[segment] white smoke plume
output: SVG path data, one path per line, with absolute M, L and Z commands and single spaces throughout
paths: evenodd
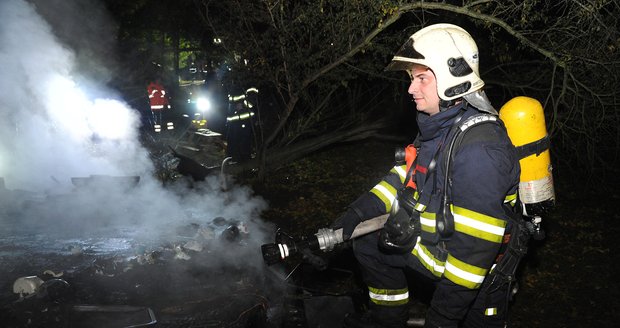
M 101 64 L 110 62 L 110 32 L 115 29 L 101 25 L 107 21 L 96 1 L 44 1 L 0 0 L 0 177 L 4 179 L 5 190 L 22 191 L 32 197 L 27 201 L 17 200 L 11 204 L 13 210 L 0 210 L 0 224 L 13 227 L 4 231 L 8 234 L 19 230 L 16 222 L 35 230 L 29 233 L 60 234 L 82 237 L 108 233 L 120 235 L 123 230 L 149 239 L 174 234 L 174 227 L 191 222 L 207 224 L 217 217 L 245 221 L 253 238 L 245 249 L 246 263 L 261 261 L 259 246 L 263 238 L 259 214 L 267 206 L 248 189 L 237 187 L 233 191 L 223 194 L 216 179 L 209 179 L 202 185 L 189 190 L 173 190 L 163 187 L 153 176 L 154 169 L 147 152 L 138 141 L 139 114 L 104 85 L 109 73 Z M 72 182 L 71 177 L 87 177 L 91 175 L 120 176 L 140 176 L 140 183 L 134 188 L 101 185 L 80 191 Z M 99 31 L 99 35 L 84 35 L 84 30 Z M 86 26 L 77 22 L 97 22 L 96 26 Z M 52 25 L 42 17 L 53 17 L 56 24 Z M 85 12 L 85 8 L 95 8 L 95 13 Z M 33 201 L 33 197 L 44 197 L 44 201 Z M 105 59 L 92 57 L 100 53 Z M 56 32 L 62 32 L 62 37 L 57 37 Z
M 137 112 L 126 106 L 120 99 L 91 97 L 88 92 L 101 93 L 90 85 L 87 91 L 77 83 L 84 78 L 76 68 L 74 51 L 62 45 L 54 35 L 50 26 L 37 14 L 35 6 L 24 1 L 8 0 L 0 3 L 0 35 L 2 71 L 0 75 L 0 88 L 3 92 L 0 102 L 0 157 L 0 176 L 4 177 L 6 185 L 29 190 L 44 190 L 66 188 L 71 176 L 82 176 L 90 174 L 134 174 L 143 175 L 151 170 L 147 154 L 136 141 L 138 118 Z

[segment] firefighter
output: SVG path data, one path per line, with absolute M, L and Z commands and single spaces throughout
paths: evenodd
M 252 88 L 244 91 L 238 88 L 233 87 L 233 92 L 229 97 L 229 107 L 226 119 L 227 131 L 227 155 L 237 162 L 242 162 L 251 159 L 254 137 L 254 113 L 253 109 L 254 105 L 249 101 L 248 94 L 249 90 L 257 90 Z
M 170 108 L 168 97 L 164 88 L 159 79 L 155 80 L 150 82 L 147 87 L 147 91 L 149 98 L 153 128 L 154 128 L 155 132 L 161 132 L 162 118 L 162 113 L 166 110 Z
M 509 284 L 492 284 L 491 272 L 503 251 L 514 215 L 520 171 L 517 155 L 495 110 L 482 90 L 484 84 L 479 73 L 479 55 L 476 43 L 464 29 L 451 24 L 435 24 L 422 29 L 411 35 L 385 70 L 406 70 L 411 80 L 408 92 L 416 106 L 419 134 L 411 148 L 413 154 L 405 164 L 398 163 L 374 188 L 351 203 L 343 215 L 334 222 L 333 228 L 343 228 L 344 239 L 349 239 L 354 228 L 362 221 L 382 214 L 391 213 L 382 230 L 353 240 L 353 249 L 369 292 L 368 313 L 347 315 L 344 321 L 346 327 L 405 327 L 408 317 L 408 305 L 411 297 L 406 274 L 410 268 L 419 273 L 418 279 L 431 282 L 434 288 L 425 320 L 425 327 L 505 327 Z M 474 117 L 483 117 L 495 124 L 480 124 L 471 128 L 451 151 L 451 143 L 458 130 L 471 123 Z

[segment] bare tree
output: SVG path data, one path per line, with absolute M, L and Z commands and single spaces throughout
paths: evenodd
M 248 62 L 232 63 L 236 77 L 242 76 L 245 83 L 261 83 L 277 95 L 277 106 L 267 116 L 272 119 L 263 128 L 269 131 L 261 145 L 259 153 L 263 163 L 266 158 L 272 161 L 280 157 L 290 158 L 292 153 L 303 154 L 335 142 L 367 137 L 386 125 L 387 121 L 383 119 L 375 119 L 368 123 L 373 111 L 390 106 L 385 103 L 392 100 L 378 97 L 389 85 L 366 83 L 367 79 L 376 79 L 376 59 L 369 63 L 359 62 L 355 56 L 368 51 L 376 51 L 370 46 L 373 39 L 382 29 L 380 21 L 385 14 L 381 4 L 374 1 L 314 1 L 300 2 L 278 1 L 230 1 L 223 3 L 203 0 L 202 5 L 205 20 L 222 39 L 229 49 L 232 58 L 249 58 Z M 366 79 L 358 79 L 364 70 Z M 388 58 L 380 58 L 383 63 Z M 368 100 L 361 104 L 360 99 Z
M 617 162 L 620 137 L 618 132 L 619 116 L 617 112 L 619 86 L 618 82 L 620 37 L 618 24 L 620 9 L 617 0 L 537 0 L 407 1 L 342 0 L 296 1 L 264 0 L 223 2 L 202 0 L 199 5 L 205 21 L 217 35 L 221 35 L 230 52 L 250 59 L 249 65 L 241 64 L 233 66 L 244 78 L 269 85 L 277 93 L 279 102 L 261 148 L 262 159 L 276 155 L 272 150 L 286 146 L 304 152 L 341 140 L 365 137 L 376 132 L 383 124 L 367 125 L 368 119 L 377 108 L 399 105 L 394 92 L 402 82 L 382 73 L 392 54 L 406 37 L 422 26 L 437 22 L 451 22 L 463 25 L 479 40 L 483 60 L 482 75 L 497 100 L 502 103 L 517 95 L 526 95 L 540 99 L 546 110 L 548 124 L 559 156 L 576 155 L 579 165 L 602 168 Z M 350 107 L 356 110 L 342 110 L 342 95 L 369 78 L 375 82 L 360 90 L 361 94 L 349 93 L 350 97 L 359 97 L 372 106 L 361 107 L 359 101 Z M 340 123 L 331 130 L 321 129 L 331 121 Z M 381 97 L 364 98 L 369 91 Z

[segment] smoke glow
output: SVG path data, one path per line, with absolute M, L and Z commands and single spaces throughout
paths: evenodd
M 174 227 L 191 222 L 207 224 L 216 217 L 245 221 L 254 240 L 245 249 L 252 257 L 227 255 L 244 263 L 261 261 L 259 246 L 263 241 L 258 217 L 266 203 L 255 197 L 249 189 L 238 187 L 224 194 L 220 191 L 217 179 L 211 179 L 186 191 L 180 186 L 165 189 L 154 176 L 154 166 L 147 151 L 138 141 L 139 113 L 124 102 L 105 83 L 106 74 L 95 75 L 79 71 L 83 67 L 97 67 L 97 72 L 107 71 L 99 66 L 103 61 L 96 58 L 98 48 L 111 41 L 93 37 L 88 28 L 108 30 L 101 22 L 107 21 L 98 1 L 47 1 L 1 0 L 0 5 L 0 119 L 0 176 L 10 194 L 0 192 L 0 238 L 26 229 L 31 234 L 75 236 L 92 236 L 110 234 L 117 237 L 128 231 L 145 237 L 158 238 L 174 234 Z M 133 188 L 102 183 L 89 187 L 79 186 L 72 179 L 91 176 L 140 176 L 140 183 Z M 41 11 L 63 23 L 64 37 L 72 36 L 72 48 L 62 43 L 54 33 L 60 29 L 41 18 Z M 80 23 L 86 18 L 99 23 L 92 27 Z M 98 9 L 92 13 L 84 12 L 84 8 Z M 81 10 L 70 10 L 72 5 Z M 90 66 L 85 57 L 93 61 Z

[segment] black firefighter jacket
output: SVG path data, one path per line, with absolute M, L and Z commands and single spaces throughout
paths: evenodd
M 460 104 L 434 115 L 418 114 L 419 139 L 420 143 L 416 163 L 415 181 L 417 185 L 415 195 L 422 231 L 418 242 L 411 253 L 439 281 L 430 306 L 453 318 L 462 318 L 475 298 L 482 283 L 494 264 L 500 250 L 509 220 L 509 209 L 516 204 L 520 170 L 518 158 L 502 123 L 480 124 L 471 128 L 464 136 L 462 143 L 456 148 L 449 174 L 450 181 L 448 191 L 451 201 L 448 205 L 454 219 L 454 233 L 447 239 L 442 239 L 436 227 L 437 217 L 442 215 L 446 150 L 454 130 L 450 131 L 457 117 L 462 122 L 480 111 L 470 106 Z M 406 166 L 396 166 L 371 190 L 352 204 L 366 219 L 390 212 L 394 199 L 405 181 Z M 429 167 L 434 159 L 434 169 Z

